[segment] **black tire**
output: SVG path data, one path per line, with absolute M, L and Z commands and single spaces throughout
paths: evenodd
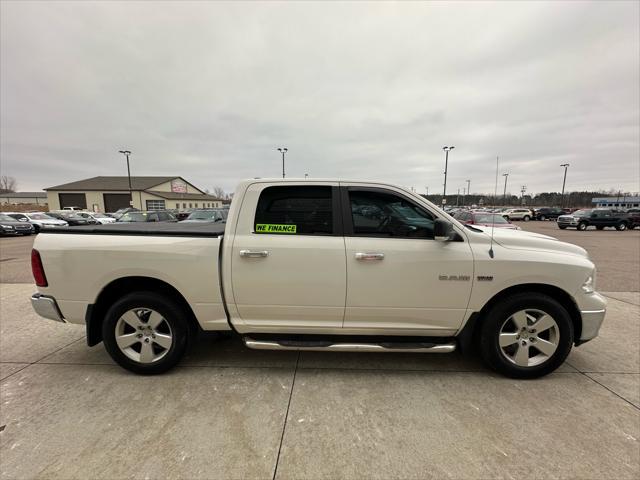
M 583 231 L 587 230 L 588 224 L 585 222 L 580 222 L 577 227 L 577 230 L 582 231 Z
M 543 221 L 546 220 L 547 217 L 544 215 L 540 215 L 539 218 L 539 220 Z
M 617 224 L 615 228 L 619 231 L 623 231 L 627 229 L 627 225 L 625 222 L 621 222 Z
M 130 293 L 126 295 L 112 305 L 105 316 L 102 327 L 103 340 L 106 350 L 114 361 L 124 368 L 134 373 L 148 375 L 163 373 L 175 366 L 180 360 L 184 354 L 187 346 L 189 334 L 188 315 L 181 306 L 171 299 L 156 293 L 144 291 Z M 128 311 L 136 308 L 154 310 L 162 316 L 170 328 L 170 332 L 173 338 L 171 345 L 160 359 L 151 363 L 141 363 L 130 358 L 121 350 L 116 341 L 116 331 L 118 320 Z
M 40 226 L 36 224 L 33 225 L 34 229 L 34 233 L 37 234 L 40 232 Z
M 604 226 L 596 226 L 596 229 L 599 230 L 603 230 L 604 228 Z
M 559 225 L 558 228 L 563 230 L 567 228 L 567 226 L 563 226 Z
M 535 292 L 526 292 L 507 297 L 488 311 L 481 326 L 480 333 L 480 351 L 482 357 L 489 367 L 502 374 L 511 378 L 526 379 L 538 378 L 554 371 L 564 362 L 570 352 L 574 342 L 574 333 L 572 320 L 566 309 L 557 301 L 551 297 Z M 506 358 L 499 344 L 499 335 L 503 325 L 512 314 L 525 309 L 532 309 L 539 310 L 553 317 L 557 325 L 559 332 L 558 344 L 554 353 L 545 361 L 537 365 L 528 367 L 521 367 Z M 535 346 L 535 342 L 530 345 Z
M 529 215 L 525 215 L 523 218 L 523 221 L 527 222 L 530 221 L 530 217 Z

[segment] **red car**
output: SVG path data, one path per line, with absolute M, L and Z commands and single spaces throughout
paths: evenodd
M 512 224 L 501 215 L 496 213 L 466 211 L 456 212 L 454 216 L 457 220 L 464 224 L 486 226 L 494 226 L 495 228 L 516 229 L 520 229 L 520 228 Z

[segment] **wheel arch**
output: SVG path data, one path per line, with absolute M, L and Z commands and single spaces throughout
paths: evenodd
M 552 285 L 535 283 L 528 283 L 511 286 L 495 294 L 478 312 L 474 312 L 458 335 L 460 346 L 463 351 L 470 349 L 473 345 L 477 345 L 477 335 L 479 334 L 480 328 L 488 312 L 503 299 L 515 294 L 524 293 L 539 293 L 544 294 L 558 301 L 567 311 L 571 318 L 574 329 L 574 342 L 581 337 L 582 321 L 579 308 L 571 295 L 563 289 Z
M 102 341 L 102 323 L 109 308 L 113 303 L 127 293 L 146 291 L 158 293 L 175 301 L 187 314 L 189 325 L 189 337 L 195 335 L 201 329 L 192 309 L 182 294 L 173 286 L 161 280 L 152 277 L 138 276 L 117 278 L 105 286 L 98 295 L 94 304 L 89 305 L 85 316 L 87 344 L 92 347 Z

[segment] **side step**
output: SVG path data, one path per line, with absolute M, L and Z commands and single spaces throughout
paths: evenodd
M 353 352 L 393 352 L 416 353 L 449 353 L 455 351 L 456 347 L 455 341 L 447 343 L 417 342 L 391 342 L 369 343 L 358 343 L 352 342 L 346 343 L 342 343 L 330 341 L 304 341 L 282 340 L 257 340 L 247 337 L 243 337 L 243 341 L 248 348 L 259 350 L 320 351 Z

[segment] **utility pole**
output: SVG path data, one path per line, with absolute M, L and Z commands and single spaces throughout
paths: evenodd
M 124 154 L 126 158 L 128 177 L 128 183 L 130 196 L 130 200 L 129 203 L 131 207 L 133 207 L 132 186 L 131 181 L 130 168 L 129 157 L 131 153 L 131 151 L 126 150 L 122 150 L 118 153 Z
M 565 186 L 566 182 L 567 170 L 570 165 L 571 164 L 565 163 L 567 164 L 562 164 L 559 166 L 564 167 L 564 174 L 562 187 L 561 202 L 561 208 L 565 207 L 564 206 L 564 198 Z
M 448 163 L 448 157 L 449 151 L 453 150 L 456 146 L 444 146 L 443 149 L 445 152 L 445 160 L 444 181 L 443 196 L 442 203 L 443 207 L 446 203 L 446 185 L 447 181 Z
M 285 155 L 288 150 L 286 147 L 282 147 L 281 149 L 280 147 L 276 149 L 281 152 L 282 156 L 282 178 L 285 178 Z
M 504 173 L 503 175 L 505 178 L 504 186 L 503 199 L 503 203 L 506 207 L 506 197 L 507 181 L 509 174 L 510 173 Z

